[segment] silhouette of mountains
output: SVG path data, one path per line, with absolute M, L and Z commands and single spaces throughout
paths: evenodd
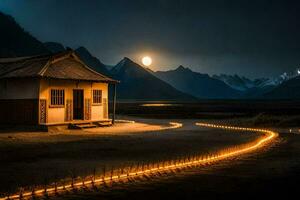
M 245 77 L 241 77 L 237 75 L 226 75 L 224 74 L 211 76 L 193 71 L 180 65 L 177 69 L 164 72 L 160 71 L 154 72 L 150 69 L 144 68 L 126 57 L 114 67 L 105 65 L 95 56 L 94 56 L 84 47 L 80 47 L 75 50 L 79 57 L 92 68 L 96 71 L 121 81 L 118 87 L 118 98 L 124 99 L 143 100 L 184 100 L 189 101 L 197 98 L 214 99 L 249 98 L 293 99 L 300 99 L 300 70 L 298 69 L 292 72 L 283 74 L 276 78 L 266 78 L 251 80 Z M 67 50 L 62 44 L 55 42 L 49 42 L 43 43 L 39 41 L 21 27 L 12 17 L 0 12 L 0 57 L 13 57 L 37 55 L 61 52 Z
M 196 72 L 194 72 L 188 68 L 182 67 L 184 66 L 179 66 L 177 69 L 168 71 L 158 71 L 154 73 L 157 77 L 165 81 L 181 91 L 189 94 L 199 98 L 210 99 L 218 99 L 238 98 L 242 95 L 240 92 L 232 88 L 227 85 L 222 81 L 212 78 L 207 74 L 203 74 Z
M 265 78 L 261 78 L 252 80 L 243 76 L 236 75 L 219 74 L 221 75 L 214 75 L 211 77 L 222 81 L 232 88 L 241 92 L 243 98 L 259 98 L 265 93 L 270 91 L 274 88 L 280 83 L 275 80 L 276 79 Z
M 221 80 L 231 87 L 240 91 L 246 91 L 253 88 L 261 88 L 274 87 L 278 85 L 287 80 L 296 76 L 297 75 L 293 72 L 294 73 L 285 73 L 279 76 L 280 77 L 270 78 L 260 78 L 252 80 L 243 76 L 240 76 L 236 74 L 234 75 L 225 75 L 227 74 L 214 75 L 211 77 Z
M 264 98 L 273 99 L 300 99 L 300 76 L 297 76 L 293 78 L 286 81 L 279 85 L 275 88 L 269 92 L 265 93 L 263 96 Z
M 63 45 L 57 42 L 45 42 L 44 45 L 48 50 L 49 51 L 52 53 L 57 53 L 65 51 L 66 49 Z
M 49 52 L 42 42 L 39 41 L 35 38 L 29 33 L 24 30 L 11 16 L 4 14 L 0 12 L 0 57 L 4 58 L 5 57 L 13 57 L 28 56 L 41 54 L 45 54 L 49 53 Z
M 236 75 L 228 75 L 224 74 L 218 75 L 214 75 L 213 77 L 223 81 L 231 87 L 243 92 L 243 96 L 246 98 L 266 98 L 287 99 L 287 98 L 291 99 L 300 98 L 299 93 L 295 90 L 298 89 L 299 83 L 298 84 L 300 72 L 299 68 L 294 70 L 287 72 L 285 72 L 277 77 L 269 78 L 262 78 L 251 80 L 247 78 Z M 294 93 L 291 88 L 294 88 Z
M 177 100 L 188 101 L 197 99 L 192 96 L 179 91 L 167 83 L 153 75 L 152 73 L 138 64 L 126 57 L 122 60 L 110 71 L 114 79 L 120 80 L 120 84 L 118 84 L 117 89 L 118 98 L 123 99 L 146 100 Z
M 103 74 L 107 76 L 111 76 L 110 72 L 109 71 L 105 65 L 97 58 L 92 55 L 85 47 L 80 47 L 75 50 L 75 51 L 78 56 L 90 67 L 96 71 Z
M 105 65 L 96 57 L 91 54 L 85 47 L 81 46 L 75 50 L 75 53 L 90 67 L 94 70 L 107 76 L 111 76 L 111 75 L 106 65 Z M 44 44 L 51 53 L 57 53 L 65 51 L 68 48 L 66 48 L 61 44 L 57 42 L 46 42 Z

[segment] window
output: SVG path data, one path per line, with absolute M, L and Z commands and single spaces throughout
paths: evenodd
M 51 105 L 54 106 L 63 106 L 65 102 L 64 101 L 64 90 L 60 89 L 51 89 Z
M 102 90 L 93 90 L 93 103 L 96 104 L 101 104 L 102 102 Z

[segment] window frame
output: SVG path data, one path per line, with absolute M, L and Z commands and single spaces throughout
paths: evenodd
M 50 96 L 49 101 L 49 107 L 54 108 L 64 108 L 65 106 L 66 101 L 65 100 L 65 89 L 59 88 L 51 88 L 49 92 L 50 93 L 49 96 Z M 56 102 L 57 100 L 58 102 L 58 104 L 52 104 L 52 91 L 57 91 L 55 92 L 59 91 L 62 92 L 62 94 L 59 94 L 59 92 L 55 95 L 58 95 L 58 97 L 54 97 Z M 62 100 L 62 104 L 61 102 Z
M 103 90 L 99 89 L 92 89 L 92 105 L 102 105 L 103 99 L 102 101 L 103 97 L 102 99 L 103 95 Z M 98 101 L 95 102 L 94 100 L 96 99 L 94 98 L 99 98 L 98 100 L 100 100 L 100 102 Z M 100 91 L 100 92 L 99 94 L 96 94 L 98 92 L 96 91 Z M 95 93 L 96 95 L 96 97 L 95 97 Z

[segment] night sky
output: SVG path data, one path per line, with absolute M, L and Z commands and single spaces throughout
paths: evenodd
M 11 15 L 29 32 L 43 42 L 50 41 L 58 42 L 73 48 L 84 46 L 104 63 L 114 65 L 126 55 L 140 63 L 141 56 L 150 55 L 155 63 L 150 67 L 154 70 L 166 70 L 176 68 L 180 64 L 202 73 L 217 74 L 221 73 L 245 75 L 252 78 L 265 76 L 270 77 L 300 67 L 300 4 L 295 1 L 266 1 L 262 0 L 256 1 L 210 0 L 206 1 L 170 0 L 117 0 L 98 1 L 74 0 L 0 0 L 0 10 Z

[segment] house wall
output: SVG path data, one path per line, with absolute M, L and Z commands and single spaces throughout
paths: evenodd
M 0 80 L 0 99 L 38 99 L 39 89 L 39 80 L 37 79 L 31 79 L 27 78 L 29 79 L 12 79 Z
M 29 124 L 33 125 L 38 124 L 38 102 L 39 80 L 37 79 L 30 78 L 26 79 L 12 79 L 0 80 L 0 123 L 5 125 L 10 124 Z
M 72 111 L 70 113 L 69 108 L 73 109 L 73 89 L 83 89 L 84 93 L 84 120 L 102 120 L 108 118 L 108 103 L 104 104 L 103 99 L 108 99 L 108 84 L 106 83 L 85 82 L 62 80 L 44 80 L 44 79 L 40 81 L 40 100 L 46 100 L 46 123 L 49 124 L 62 123 L 72 121 L 69 116 Z M 65 93 L 65 105 L 60 107 L 52 107 L 50 104 L 50 93 L 51 89 L 64 89 Z M 92 89 L 97 89 L 102 90 L 102 100 L 102 104 L 98 105 L 94 105 L 92 102 Z M 85 104 L 87 99 L 91 103 Z M 68 102 L 72 102 L 72 105 L 68 106 Z M 86 110 L 90 108 L 90 112 Z M 85 106 L 90 104 L 90 107 Z

